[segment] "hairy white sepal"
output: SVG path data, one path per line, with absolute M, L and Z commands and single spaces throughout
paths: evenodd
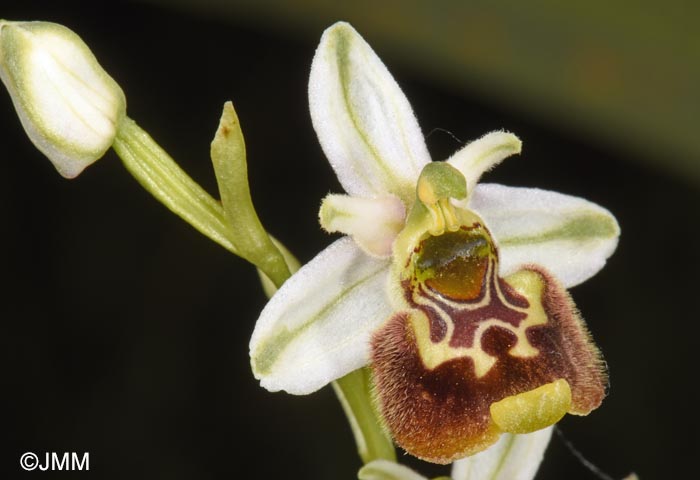
M 516 435 L 510 434 L 502 434 L 498 442 L 486 450 L 469 457 L 454 462 L 452 470 L 452 480 L 532 480 L 537 472 L 552 434 L 553 426 L 532 433 Z
M 523 265 L 536 264 L 545 268 L 557 277 L 566 288 L 580 284 L 600 271 L 616 248 L 620 231 L 617 221 L 609 211 L 594 203 L 578 197 L 532 188 L 509 187 L 495 184 L 478 184 L 468 206 L 481 216 L 498 244 L 500 253 L 500 275 L 505 276 L 516 271 Z
M 263 387 L 271 391 L 283 390 L 293 394 L 307 394 L 317 390 L 332 381 L 369 363 L 369 341 L 372 333 L 393 312 L 387 297 L 389 261 L 369 257 L 348 237 L 343 237 L 325 249 L 285 282 L 264 308 L 256 324 L 250 343 L 251 363 L 255 377 L 259 379 Z
M 312 63 L 308 90 L 312 122 L 322 147 L 342 186 L 350 195 L 369 198 L 390 193 L 399 197 L 407 204 L 413 200 L 415 182 L 422 168 L 430 159 L 422 133 L 409 102 L 383 63 L 363 38 L 347 23 L 339 22 L 327 29 L 323 34 Z

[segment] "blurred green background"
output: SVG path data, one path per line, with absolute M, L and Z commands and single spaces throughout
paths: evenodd
M 441 0 L 437 1 L 399 0 L 338 2 L 319 0 L 143 0 L 148 3 L 177 8 L 184 12 L 225 19 L 306 39 L 341 18 L 357 26 L 399 64 L 434 85 L 470 96 L 480 96 L 492 103 L 578 133 L 611 148 L 618 148 L 641 161 L 648 161 L 665 170 L 690 176 L 700 182 L 700 143 L 696 134 L 700 115 L 700 36 L 697 25 L 700 15 L 700 2 L 676 0 L 664 2 L 645 0 L 611 2 L 602 0 L 575 1 L 531 0 Z
M 700 147 L 695 135 L 700 104 L 695 87 L 700 79 L 698 7 L 692 2 L 487 2 L 455 1 L 315 2 L 142 0 L 133 2 L 27 1 L 3 0 L 0 17 L 19 20 L 41 19 L 63 23 L 79 33 L 126 92 L 129 115 L 151 133 L 197 181 L 216 193 L 207 152 L 224 101 L 233 99 L 246 136 L 253 196 L 265 225 L 305 262 L 333 240 L 317 226 L 316 213 L 323 195 L 341 190 L 318 145 L 308 114 L 306 87 L 311 59 L 323 29 L 337 20 L 349 20 L 381 56 L 413 104 L 434 160 L 444 159 L 465 142 L 493 129 L 508 129 L 522 137 L 525 151 L 488 174 L 486 181 L 549 189 L 585 197 L 615 212 L 623 231 L 619 249 L 599 276 L 571 291 L 609 363 L 612 390 L 601 408 L 586 418 L 566 418 L 560 426 L 568 439 L 591 461 L 617 479 L 634 470 L 642 479 L 679 477 L 694 468 L 697 448 L 697 342 L 700 335 L 696 305 L 699 254 Z M 330 388 L 304 398 L 264 392 L 250 374 L 247 343 L 257 315 L 266 302 L 251 268 L 198 234 L 141 191 L 112 152 L 74 181 L 64 181 L 26 139 L 7 94 L 0 92 L 0 134 L 4 171 L 0 174 L 1 256 L 4 285 L 0 298 L 4 438 L 9 445 L 0 456 L 1 478 L 19 478 L 19 456 L 26 451 L 90 451 L 91 478 L 229 478 L 352 479 L 359 465 L 349 429 Z M 547 453 L 538 479 L 595 479 L 555 437 Z M 404 461 L 431 475 L 446 472 L 402 456 Z

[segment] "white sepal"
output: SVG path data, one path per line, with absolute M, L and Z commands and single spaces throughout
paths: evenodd
M 367 255 L 348 237 L 343 237 L 329 246 L 287 280 L 267 304 L 256 324 L 250 343 L 251 364 L 255 376 L 263 387 L 271 391 L 283 390 L 293 394 L 307 394 L 317 390 L 332 381 L 367 364 L 369 360 L 369 342 L 371 333 L 393 313 L 386 295 L 390 260 L 380 260 Z
M 388 460 L 378 459 L 370 462 L 365 465 L 358 471 L 358 480 L 428 480 L 427 478 L 417 473 L 408 467 Z
M 469 457 L 454 462 L 452 470 L 452 480 L 532 480 L 536 474 L 552 434 L 553 426 L 532 433 L 516 435 L 510 434 L 502 434 L 498 442 L 486 450 Z
M 609 211 L 596 204 L 581 198 L 533 188 L 521 188 L 492 184 L 478 184 L 468 205 L 482 217 L 498 244 L 500 253 L 500 275 L 505 276 L 516 271 L 523 265 L 536 264 L 544 267 L 553 274 L 568 288 L 579 284 L 596 274 L 605 264 L 606 260 L 615 250 L 620 232 L 616 219 Z
M 352 236 L 356 243 L 368 254 L 376 257 L 385 258 L 391 255 L 393 241 L 404 226 L 405 216 L 405 208 L 402 202 L 395 196 L 387 196 L 376 198 L 363 198 L 344 195 L 331 194 L 324 198 L 319 214 L 321 226 L 328 232 L 339 232 Z
M 352 196 L 369 197 L 390 193 L 398 196 L 407 204 L 413 200 L 415 183 L 422 168 L 430 159 L 423 136 L 410 104 L 396 82 L 380 59 L 359 34 L 348 23 L 340 22 L 325 30 L 312 63 L 308 90 L 312 122 L 322 147 L 345 190 Z

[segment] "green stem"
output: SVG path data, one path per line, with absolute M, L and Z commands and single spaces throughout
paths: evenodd
M 131 118 L 125 118 L 113 146 L 127 169 L 146 190 L 173 212 L 206 236 L 236 255 L 241 255 L 240 249 L 235 246 L 236 238 L 229 220 L 221 204 L 213 198 L 183 171 L 167 153 L 143 130 Z M 390 438 L 381 427 L 379 418 L 371 402 L 371 382 L 368 368 L 364 368 L 353 372 L 334 382 L 333 386 L 351 426 L 360 456 L 365 464 L 376 459 L 396 460 L 396 454 Z M 274 292 L 299 266 L 280 243 L 272 254 L 273 260 L 267 265 L 275 265 L 270 269 L 262 269 L 258 262 L 254 262 L 272 281 L 273 285 L 266 285 L 266 293 L 271 296 Z M 281 252 L 288 256 L 285 268 L 280 268 L 278 260 L 273 258 Z
M 173 212 L 206 236 L 233 253 L 238 254 L 231 239 L 232 233 L 221 205 L 185 173 L 165 151 L 143 130 L 131 118 L 125 118 L 114 142 L 113 147 L 127 169 L 146 190 Z
M 355 439 L 359 455 L 365 464 L 378 459 L 396 461 L 396 453 L 390 437 L 381 427 L 380 421 L 371 399 L 371 379 L 369 369 L 366 367 L 352 372 L 332 383 L 333 387 L 349 422 Z

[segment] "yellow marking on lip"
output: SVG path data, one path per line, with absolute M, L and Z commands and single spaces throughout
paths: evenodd
M 412 312 L 410 319 L 411 325 L 414 331 L 419 355 L 424 365 L 427 369 L 431 370 L 446 362 L 454 359 L 467 357 L 472 359 L 474 363 L 475 373 L 477 377 L 481 377 L 487 373 L 497 361 L 497 358 L 485 352 L 479 347 L 460 347 L 456 348 L 449 345 L 454 329 L 454 325 L 451 321 L 447 323 L 447 333 L 441 342 L 435 343 L 430 340 L 430 321 L 425 313 L 417 309 Z
M 493 421 L 502 431 L 517 434 L 531 433 L 558 422 L 568 411 L 571 405 L 571 389 L 566 379 L 559 379 L 553 382 L 523 393 L 507 397 L 490 405 L 490 413 Z
M 547 317 L 541 300 L 544 284 L 537 273 L 530 271 L 521 271 L 507 277 L 506 281 L 520 294 L 527 298 L 530 305 L 528 308 L 520 308 L 509 304 L 498 286 L 498 282 L 494 282 L 496 289 L 488 288 L 484 301 L 479 303 L 484 306 L 493 294 L 497 295 L 500 301 L 511 309 L 528 314 L 518 327 L 496 318 L 480 321 L 475 331 L 472 344 L 467 347 L 454 347 L 450 345 L 455 329 L 454 321 L 437 304 L 426 299 L 418 304 L 426 307 L 428 303 L 445 323 L 447 328 L 444 338 L 439 342 L 431 341 L 430 321 L 425 312 L 418 307 L 410 317 L 411 325 L 414 331 L 419 355 L 425 367 L 431 370 L 448 361 L 460 358 L 469 358 L 473 361 L 476 378 L 482 378 L 495 365 L 498 359 L 484 351 L 482 347 L 482 339 L 487 330 L 493 327 L 502 328 L 511 332 L 516 336 L 516 342 L 507 353 L 512 356 L 522 358 L 531 358 L 539 354 L 539 350 L 530 343 L 526 334 L 528 328 L 547 323 Z

